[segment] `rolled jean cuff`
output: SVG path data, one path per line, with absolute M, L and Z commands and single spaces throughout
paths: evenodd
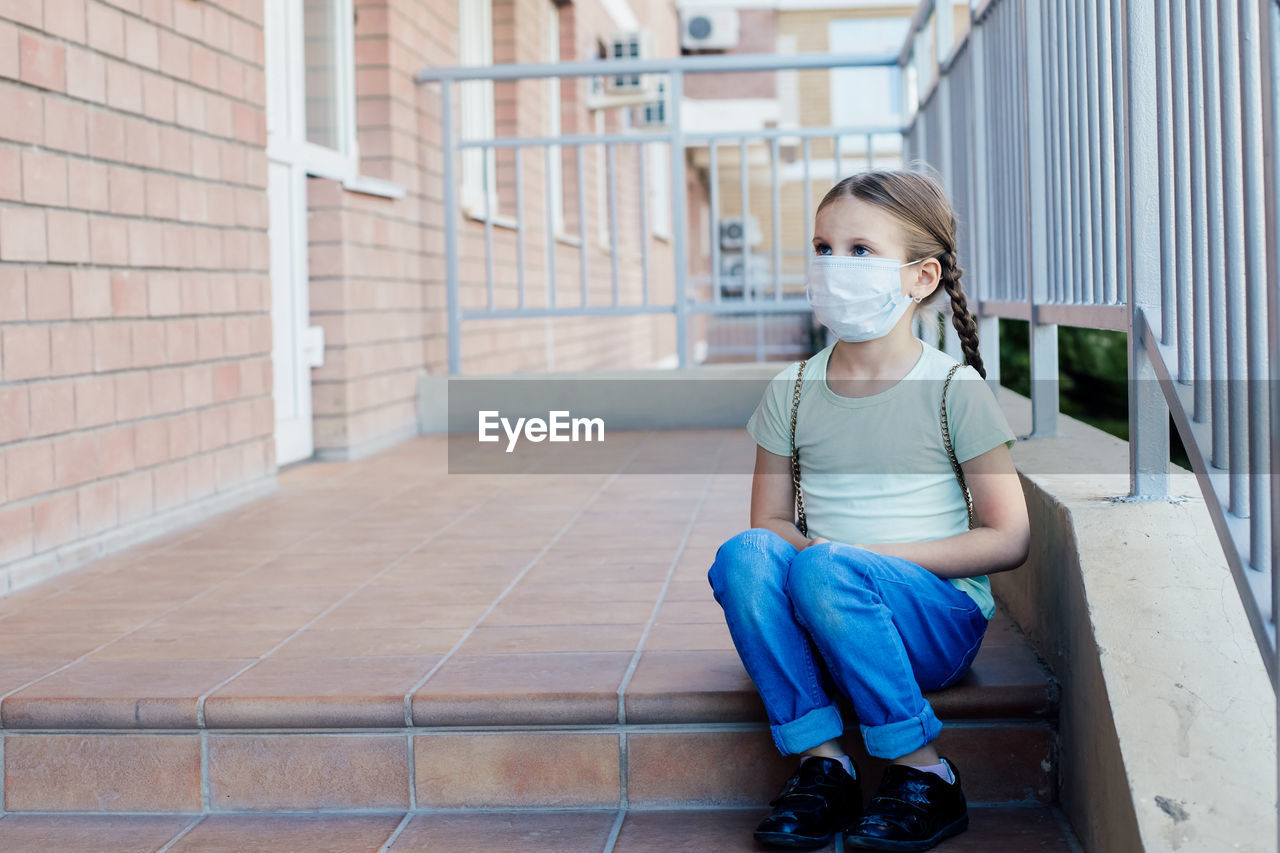
M 872 756 L 892 759 L 911 753 L 935 739 L 941 732 L 942 726 L 929 703 L 925 701 L 923 711 L 907 719 L 874 726 L 860 725 L 866 751 Z
M 842 735 L 844 726 L 839 712 L 835 705 L 828 705 L 813 710 L 794 720 L 784 724 L 772 725 L 771 729 L 776 746 L 785 755 L 797 754 L 826 742 Z

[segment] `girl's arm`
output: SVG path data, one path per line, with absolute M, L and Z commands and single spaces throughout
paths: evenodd
M 905 543 L 884 543 L 859 546 L 876 552 L 909 560 L 944 578 L 970 577 L 1015 569 L 1026 561 L 1029 552 L 1030 528 L 1024 493 L 1008 447 L 1001 443 L 997 447 L 960 464 L 973 501 L 977 527 L 949 537 L 928 541 Z
M 775 454 L 758 445 L 752 484 L 750 511 L 750 525 L 754 528 L 764 528 L 777 533 L 800 551 L 816 541 L 802 536 L 795 524 L 794 497 L 790 457 Z

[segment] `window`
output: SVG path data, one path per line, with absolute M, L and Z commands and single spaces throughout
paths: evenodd
M 552 227 L 555 234 L 564 233 L 563 169 L 561 146 L 555 145 L 550 147 L 550 170 L 546 178 L 551 200 Z M 561 79 L 557 77 L 549 77 L 547 81 L 547 97 L 548 101 L 547 116 L 547 136 L 556 138 L 562 135 Z M 547 62 L 560 62 L 560 43 L 559 8 L 551 2 L 548 6 L 547 47 Z
M 835 68 L 831 72 L 831 103 L 832 123 L 836 126 L 895 125 L 900 121 L 901 91 L 901 78 L 897 68 L 887 67 L 861 68 Z M 829 29 L 829 49 L 834 52 L 873 55 L 898 52 L 903 44 L 910 26 L 909 17 L 844 19 L 831 21 Z M 862 149 L 847 147 L 851 145 L 863 146 L 866 137 L 851 136 L 840 139 L 846 154 Z
M 492 216 L 497 216 L 496 157 L 494 148 L 466 148 L 461 150 L 462 179 L 460 201 L 465 212 L 473 216 L 481 216 L 487 211 Z M 460 66 L 487 66 L 493 63 L 492 14 L 491 0 L 459 0 L 459 53 L 458 62 Z M 495 136 L 494 88 L 492 80 L 466 81 L 459 84 L 460 138 L 464 140 L 489 140 Z
M 352 0 L 302 0 L 298 3 L 268 3 L 266 17 L 269 151 L 274 159 L 300 164 L 310 174 L 344 180 L 354 179 L 358 174 L 355 117 L 353 21 Z

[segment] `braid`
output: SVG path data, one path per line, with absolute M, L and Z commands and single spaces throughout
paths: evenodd
M 942 268 L 941 281 L 950 297 L 952 312 L 952 323 L 959 337 L 966 363 L 974 367 L 982 377 L 986 379 L 986 373 L 979 350 L 977 324 L 967 307 L 967 300 L 960 281 L 963 271 L 959 266 L 953 249 L 949 249 L 938 257 Z

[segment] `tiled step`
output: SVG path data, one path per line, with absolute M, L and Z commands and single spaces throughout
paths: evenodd
M 523 853 L 688 853 L 758 851 L 750 835 L 761 814 L 760 810 L 634 810 L 622 813 L 615 811 L 496 812 L 409 814 L 395 812 L 365 815 L 221 815 L 201 816 L 7 815 L 0 819 L 0 848 L 10 853 L 99 853 L 105 849 L 122 853 L 224 853 L 228 851 L 326 851 L 330 853 L 396 853 L 516 851 Z M 941 853 L 1075 853 L 1078 849 L 1059 811 L 1052 806 L 970 806 L 970 829 L 934 848 Z

